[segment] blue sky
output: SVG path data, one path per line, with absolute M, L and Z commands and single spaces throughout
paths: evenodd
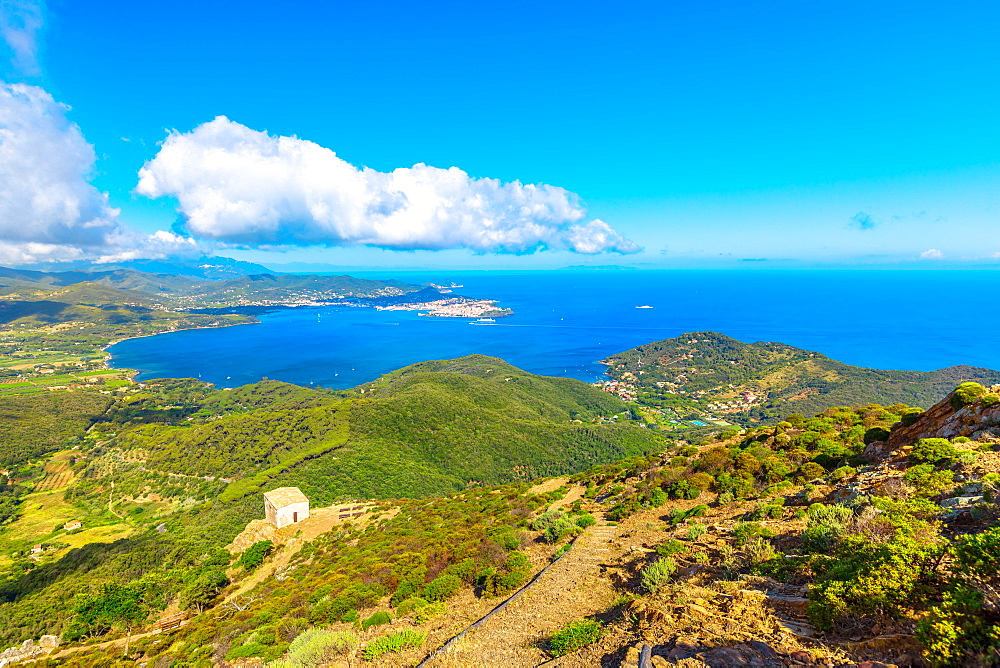
M 26 121 L 23 128 L 79 157 L 74 184 L 51 175 L 65 163 L 37 164 L 19 154 L 4 168 L 0 141 L 0 176 L 38 169 L 91 214 L 68 221 L 53 219 L 53 207 L 0 229 L 0 239 L 30 260 L 29 244 L 76 248 L 85 256 L 190 252 L 197 247 L 266 264 L 300 261 L 360 266 L 555 267 L 571 264 L 626 264 L 638 266 L 983 266 L 1000 264 L 997 109 L 1000 95 L 994 28 L 1000 21 L 1000 4 L 979 2 L 449 3 L 240 2 L 103 3 L 51 2 L 46 6 L 19 0 L 6 3 L 7 46 L 0 56 L 0 80 L 33 87 L 15 91 L 5 113 L 57 115 L 56 102 L 79 133 Z M 554 186 L 567 192 L 491 186 L 481 178 Z M 23 204 L 32 179 L 20 183 L 5 184 Z M 81 228 L 103 230 L 99 240 L 64 231 Z M 28 104 L 25 97 L 37 87 L 53 98 Z M 80 157 L 81 139 L 94 147 L 92 165 Z M 385 175 L 421 163 L 439 170 Z M 219 151 L 233 158 L 226 166 L 206 166 Z M 418 213 L 419 202 L 432 200 L 448 206 Z M 486 200 L 485 208 L 468 209 L 468 199 Z M 350 188 L 335 179 L 361 179 Z M 253 183 L 249 194 L 232 183 Z M 149 174 L 137 192 L 144 164 Z M 467 177 L 444 173 L 454 166 Z

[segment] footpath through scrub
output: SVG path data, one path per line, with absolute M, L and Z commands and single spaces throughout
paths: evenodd
M 422 664 L 428 668 L 456 668 L 468 666 L 500 665 L 514 668 L 539 665 L 549 659 L 544 644 L 545 639 L 558 629 L 575 620 L 606 610 L 616 594 L 608 576 L 607 567 L 618 552 L 612 547 L 618 527 L 607 525 L 601 516 L 599 524 L 587 529 L 578 537 L 569 551 L 525 588 L 514 594 L 502 609 L 475 624 L 440 653 L 433 655 Z M 590 655 L 584 650 L 573 657 L 583 665 L 600 665 L 600 657 Z

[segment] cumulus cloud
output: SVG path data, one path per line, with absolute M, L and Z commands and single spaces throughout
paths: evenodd
M 919 254 L 920 259 L 940 259 L 944 257 L 944 254 L 940 250 L 936 249 L 929 249 Z
M 863 231 L 872 229 L 877 226 L 878 223 L 867 212 L 859 212 L 851 218 L 850 226 L 854 229 L 861 230 Z
M 110 246 L 107 253 L 99 256 L 95 259 L 95 263 L 104 263 L 119 262 L 137 259 L 156 259 L 189 256 L 193 257 L 206 255 L 207 249 L 193 239 L 168 231 L 160 230 L 150 235 L 143 236 L 130 232 L 126 232 Z
M 0 5 L 0 34 L 9 52 L 12 65 L 24 75 L 33 76 L 40 73 L 37 55 L 38 51 L 38 35 L 44 25 L 44 2 L 29 0 L 1 0 Z
M 16 245 L 30 243 L 84 247 L 104 246 L 119 232 L 118 211 L 108 205 L 107 196 L 88 183 L 95 161 L 95 152 L 76 125 L 68 121 L 65 115 L 66 107 L 58 103 L 44 90 L 36 86 L 0 83 L 0 241 Z
M 326 148 L 296 137 L 270 136 L 219 116 L 188 133 L 170 132 L 157 155 L 140 170 L 137 192 L 151 198 L 171 196 L 177 199 L 184 230 L 195 237 L 248 246 L 317 245 L 364 245 L 400 250 L 467 248 L 477 252 L 529 253 L 541 249 L 564 249 L 580 253 L 638 252 L 640 248 L 600 220 L 588 220 L 577 196 L 559 187 L 472 177 L 456 167 L 442 169 L 420 164 L 386 173 L 351 165 Z

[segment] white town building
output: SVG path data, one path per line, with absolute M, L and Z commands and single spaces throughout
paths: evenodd
M 309 517 L 309 499 L 296 487 L 283 487 L 264 493 L 264 501 L 266 520 L 279 529 L 283 527 L 303 520 Z

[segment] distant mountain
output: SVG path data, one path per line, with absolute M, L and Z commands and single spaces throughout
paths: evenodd
M 110 263 L 96 263 L 88 261 L 80 261 L 64 263 L 49 263 L 30 265 L 21 270 L 32 270 L 50 273 L 64 274 L 74 272 L 103 273 L 118 270 L 131 270 L 154 274 L 163 274 L 213 280 L 218 280 L 264 273 L 270 273 L 274 271 L 262 265 L 220 256 L 204 256 L 194 259 L 172 258 L 155 260 L 141 259 Z
M 821 354 L 774 342 L 745 343 L 715 332 L 693 332 L 674 338 L 643 345 L 607 358 L 608 372 L 613 378 L 635 385 L 643 402 L 655 404 L 681 397 L 722 417 L 740 422 L 776 418 L 795 412 L 812 415 L 834 406 L 854 406 L 866 403 L 926 405 L 933 404 L 962 381 L 975 381 L 988 385 L 1000 382 L 1000 371 L 968 366 L 957 366 L 929 372 L 867 369 L 842 363 Z
M 223 279 L 209 279 L 171 273 L 151 273 L 128 268 L 104 267 L 90 271 L 77 270 L 56 272 L 0 267 L 0 294 L 14 299 L 56 301 L 70 304 L 113 303 L 119 298 L 121 304 L 158 306 L 162 308 L 185 308 L 208 306 L 244 305 L 248 303 L 273 303 L 351 298 L 377 298 L 388 299 L 419 293 L 420 298 L 429 300 L 441 298 L 436 290 L 394 280 L 384 281 L 351 277 L 261 273 L 238 275 Z M 87 286 L 73 290 L 67 290 L 71 286 Z

